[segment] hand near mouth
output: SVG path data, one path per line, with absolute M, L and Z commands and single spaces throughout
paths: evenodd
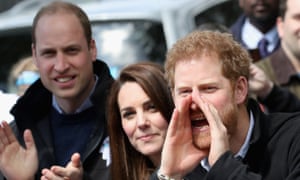
M 193 170 L 199 163 L 201 160 L 207 156 L 207 150 L 201 150 L 197 147 L 195 145 L 193 141 L 191 123 L 189 113 L 189 108 L 192 102 L 191 96 L 182 101 L 179 108 L 178 106 L 174 111 L 169 125 L 168 130 L 163 149 L 160 169 L 159 171 L 163 174 L 178 179 L 180 179 L 189 172 Z
M 204 158 L 208 157 L 209 163 L 212 166 L 222 154 L 229 150 L 229 144 L 226 127 L 224 125 L 215 107 L 202 97 L 198 97 L 195 99 L 193 99 L 193 103 L 196 103 L 200 108 L 204 114 L 209 124 L 211 140 L 211 144 L 210 149 L 201 149 L 201 147 L 196 146 L 193 140 L 192 130 L 190 117 L 189 112 L 189 108 L 192 102 L 191 96 L 189 96 L 175 109 L 169 125 L 167 134 L 163 149 L 162 156 L 161 165 L 159 170 L 162 174 L 170 176 L 170 177 L 179 179 L 183 177 L 194 169 L 199 163 Z
M 213 166 L 215 162 L 219 159 L 219 157 L 227 151 L 229 150 L 229 139 L 227 134 L 227 130 L 220 117 L 218 112 L 216 108 L 203 97 L 199 96 L 194 99 L 198 105 L 199 105 L 205 116 L 209 124 L 210 130 L 211 142 L 208 159 L 210 166 Z

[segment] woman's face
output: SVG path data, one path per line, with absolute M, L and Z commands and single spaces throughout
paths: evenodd
M 118 103 L 121 116 L 122 126 L 130 142 L 135 149 L 150 158 L 154 164 L 160 163 L 160 156 L 162 149 L 167 130 L 168 124 L 162 115 L 158 110 L 149 97 L 144 91 L 138 83 L 134 82 L 126 82 L 121 88 L 118 97 Z

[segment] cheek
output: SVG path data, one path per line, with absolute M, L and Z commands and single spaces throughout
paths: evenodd
M 281 35 L 283 39 L 284 36 L 288 36 L 292 34 L 295 35 L 293 34 L 298 33 L 299 27 L 299 22 L 297 21 L 293 21 L 291 20 L 287 22 L 282 25 L 282 30 Z
M 174 95 L 173 97 L 175 105 L 178 107 L 181 103 L 181 101 L 185 100 L 183 99 L 185 98 L 178 95 Z
M 223 111 L 221 110 L 226 109 L 227 105 L 232 103 L 232 97 L 231 99 L 228 95 L 222 94 L 214 94 L 210 96 L 207 96 L 205 97 L 209 102 L 213 104 L 218 111 Z
M 134 134 L 136 127 L 135 129 L 136 125 L 136 124 L 134 120 L 126 121 L 128 120 L 122 120 L 122 127 L 125 133 L 128 137 L 128 138 L 132 138 Z
M 54 63 L 50 60 L 49 61 L 45 61 L 41 62 L 42 61 L 37 61 L 37 67 L 39 70 L 40 74 L 46 74 L 50 73 L 51 69 L 54 67 Z
M 237 130 L 236 131 L 237 123 L 237 116 L 238 112 L 237 107 L 232 104 L 230 104 L 224 108 L 222 112 L 219 112 L 222 120 L 227 129 L 227 133 L 230 134 L 234 134 Z
M 154 120 L 152 122 L 153 125 L 157 127 L 156 128 L 160 130 L 162 134 L 166 134 L 167 128 L 168 128 L 168 124 L 167 122 L 160 113 L 158 113 Z

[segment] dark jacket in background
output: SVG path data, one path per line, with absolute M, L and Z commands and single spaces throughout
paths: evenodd
M 246 17 L 244 14 L 240 16 L 239 17 L 236 21 L 230 28 L 230 30 L 233 36 L 236 41 L 240 42 L 243 47 L 246 47 L 246 45 L 242 40 L 242 28 L 244 23 L 246 19 Z
M 300 99 L 294 94 L 287 89 L 285 88 L 279 87 L 278 85 L 274 85 L 274 86 L 270 93 L 264 98 L 258 98 L 258 101 L 267 107 L 267 109 L 269 113 L 276 112 L 295 112 L 300 111 Z

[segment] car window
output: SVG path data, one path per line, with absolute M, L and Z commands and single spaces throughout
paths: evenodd
M 218 23 L 224 25 L 228 28 L 231 26 L 238 17 L 238 16 L 241 12 L 241 10 L 238 5 L 238 0 L 230 0 L 232 1 L 227 1 L 215 6 L 208 9 L 195 17 L 195 20 L 196 26 L 200 26 L 201 24 L 208 23 Z
M 95 39 L 98 50 L 98 58 L 103 60 L 107 62 L 110 67 L 113 76 L 116 76 L 121 68 L 126 65 L 139 61 L 149 60 L 163 64 L 164 59 L 164 55 L 166 51 L 166 43 L 161 23 L 147 20 L 124 20 L 122 21 L 114 21 L 96 22 L 92 24 L 93 31 L 93 35 Z

